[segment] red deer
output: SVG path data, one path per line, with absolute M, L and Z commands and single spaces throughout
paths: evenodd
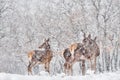
M 32 75 L 32 68 L 36 65 L 41 64 L 45 64 L 45 69 L 48 73 L 49 71 L 50 62 L 53 56 L 50 46 L 48 42 L 49 42 L 49 39 L 48 39 L 46 40 L 45 41 L 40 47 L 39 45 L 39 48 L 43 48 L 45 50 L 33 50 L 28 53 L 29 62 L 28 69 L 28 76 L 31 72 Z
M 70 49 L 71 56 L 74 56 L 70 59 L 72 59 L 71 64 L 73 64 L 77 61 L 82 61 L 82 75 L 85 75 L 85 61 L 88 60 L 90 61 L 91 65 L 91 70 L 94 70 L 94 74 L 96 71 L 96 60 L 97 56 L 101 55 L 100 54 L 100 51 L 98 45 L 96 43 L 96 36 L 95 39 L 91 39 L 91 35 L 90 34 L 87 38 L 84 33 L 84 38 L 82 42 L 84 43 L 76 43 L 71 45 L 69 49 Z
M 80 59 L 83 60 L 84 63 L 86 59 L 90 60 L 91 66 L 91 70 L 94 70 L 94 73 L 96 73 L 96 59 L 100 54 L 100 50 L 96 42 L 96 38 L 98 37 L 96 37 L 93 39 L 91 39 L 91 35 L 89 34 L 87 38 L 84 32 L 84 38 L 82 42 L 83 42 L 84 47 L 86 51 L 84 55 L 83 54 L 84 58 L 85 59 Z M 83 72 L 83 76 L 85 73 L 85 69 Z M 82 63 L 83 65 L 85 64 L 83 63 Z
M 80 49 L 79 53 L 82 54 L 83 54 L 84 48 L 81 47 L 83 47 L 81 43 L 74 43 L 76 44 L 72 44 L 70 47 L 70 48 L 65 49 L 63 53 L 63 56 L 65 60 L 64 67 L 65 74 L 72 75 L 72 67 L 75 62 L 79 60 L 80 56 L 77 55 L 79 54 L 74 54 L 76 50 Z M 82 50 L 81 51 L 81 49 L 82 49 Z M 76 53 L 77 53 L 77 52 L 76 51 Z
M 74 50 L 74 60 L 73 61 L 74 63 L 78 61 L 78 62 L 81 61 L 82 61 L 82 75 L 85 75 L 85 59 L 87 58 L 88 54 L 86 49 L 85 49 L 83 44 L 81 43 L 79 43 L 79 47 L 78 48 Z

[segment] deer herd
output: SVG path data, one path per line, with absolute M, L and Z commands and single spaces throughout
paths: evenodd
M 85 32 L 84 34 L 84 38 L 81 43 L 76 43 L 72 44 L 67 48 L 62 51 L 62 55 L 65 60 L 64 66 L 64 70 L 65 74 L 70 75 L 72 75 L 72 67 L 75 62 L 81 62 L 82 64 L 82 75 L 85 75 L 85 63 L 87 59 L 90 63 L 91 70 L 94 70 L 94 74 L 96 71 L 96 60 L 97 56 L 101 55 L 100 54 L 100 51 L 98 46 L 96 42 L 96 37 L 93 39 L 91 39 L 91 35 L 89 34 L 87 38 Z M 49 41 L 49 39 L 48 39 L 46 40 L 45 40 L 43 44 L 40 47 L 39 45 L 39 50 L 33 50 L 29 52 L 28 53 L 29 64 L 28 67 L 28 74 L 32 74 L 32 69 L 35 65 L 44 64 L 44 67 L 47 72 L 50 73 L 49 69 L 50 67 L 50 63 L 53 57 L 53 53 L 50 46 Z

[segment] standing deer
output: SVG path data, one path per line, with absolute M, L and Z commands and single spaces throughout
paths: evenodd
M 50 46 L 48 42 L 49 42 L 49 39 L 45 40 L 45 42 L 40 46 L 38 47 L 41 49 L 42 48 L 45 50 L 37 50 L 33 50 L 28 53 L 29 62 L 28 69 L 28 76 L 30 72 L 32 75 L 32 68 L 36 65 L 41 64 L 45 64 L 45 66 L 44 66 L 46 71 L 49 72 L 49 70 L 50 62 L 53 56 Z
M 72 64 L 73 64 L 77 61 L 82 61 L 82 75 L 85 75 L 85 61 L 88 60 L 90 61 L 91 65 L 91 70 L 94 70 L 94 74 L 96 71 L 96 60 L 97 56 L 101 55 L 100 54 L 100 51 L 98 45 L 96 43 L 96 37 L 93 39 L 91 39 L 91 35 L 90 34 L 87 38 L 85 35 L 84 33 L 84 38 L 82 42 L 84 43 L 76 43 L 71 45 L 69 49 L 70 49 L 71 52 L 74 59 L 72 60 Z
M 83 64 L 82 62 L 83 66 L 86 59 L 90 60 L 91 66 L 91 70 L 94 70 L 94 73 L 96 73 L 96 60 L 97 56 L 101 55 L 100 54 L 100 50 L 96 42 L 96 38 L 98 37 L 96 37 L 93 39 L 91 39 L 91 35 L 89 34 L 87 38 L 84 32 L 84 38 L 82 42 L 83 42 L 84 47 L 86 51 L 84 55 L 84 59 L 80 59 L 83 60 Z M 85 73 L 85 69 L 83 72 L 83 76 Z M 83 67 L 83 69 L 84 69 L 84 68 Z
M 73 54 L 74 52 L 73 56 L 74 56 L 72 63 L 74 64 L 76 62 L 82 61 L 82 75 L 86 74 L 85 73 L 85 58 L 86 58 L 88 54 L 86 49 L 85 49 L 83 44 L 81 43 L 74 43 L 76 44 L 72 44 L 72 46 L 76 46 L 76 48 L 73 48 Z
M 72 67 L 75 62 L 79 60 L 80 60 L 81 54 L 85 54 L 83 53 L 84 51 L 84 49 L 82 44 L 80 43 L 75 43 L 71 45 L 70 46 L 70 47 L 64 50 L 63 54 L 64 60 L 65 58 L 64 68 L 65 74 L 72 75 Z M 78 50 L 79 48 L 79 52 Z M 78 52 L 80 53 L 77 53 Z

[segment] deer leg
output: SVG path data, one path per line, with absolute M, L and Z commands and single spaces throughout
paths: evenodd
M 71 75 L 71 69 L 70 64 L 67 64 L 67 71 L 68 75 Z
M 68 63 L 67 64 L 68 75 L 71 75 L 72 74 L 72 70 L 71 65 L 72 64 Z
M 64 72 L 66 75 L 67 71 L 65 67 L 64 65 Z
M 31 65 L 31 62 L 29 62 L 28 69 L 28 74 L 29 76 L 31 72 L 32 75 Z
M 90 64 L 89 64 L 92 71 L 93 69 L 92 60 L 90 58 Z
M 70 74 L 71 76 L 73 72 L 72 68 L 72 65 L 70 65 Z
M 85 60 L 82 60 L 82 75 L 85 75 Z
M 35 66 L 37 62 L 29 62 L 28 69 L 28 76 L 29 74 L 33 75 L 32 72 L 32 67 L 34 67 Z
M 51 63 L 48 62 L 46 63 L 45 64 L 45 69 L 49 74 L 49 64 Z
M 94 75 L 96 72 L 96 56 L 94 60 L 94 66 L 93 64 L 94 70 Z
M 66 75 L 66 67 L 64 62 L 64 72 Z
M 96 56 L 95 58 L 91 60 L 91 70 L 94 70 L 94 73 L 96 73 Z
M 64 63 L 64 73 L 67 74 L 67 63 Z
M 68 63 L 65 63 L 64 66 L 64 73 L 67 75 L 72 75 L 72 65 Z

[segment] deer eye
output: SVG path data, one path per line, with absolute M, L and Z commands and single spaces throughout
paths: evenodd
M 91 44 L 92 44 L 91 40 L 90 43 Z
M 86 42 L 86 39 L 84 39 L 84 42 Z

